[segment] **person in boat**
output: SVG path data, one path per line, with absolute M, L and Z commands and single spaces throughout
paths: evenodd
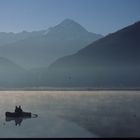
M 21 106 L 17 107 L 16 105 L 15 109 L 15 113 L 19 114 L 23 112 L 23 109 L 22 111 Z
M 22 107 L 20 105 L 18 109 L 20 110 L 18 110 L 19 112 L 20 113 L 24 111 L 20 108 Z
M 15 109 L 15 113 L 19 112 L 18 111 L 18 107 L 16 105 Z

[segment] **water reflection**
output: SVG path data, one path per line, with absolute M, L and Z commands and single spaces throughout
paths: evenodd
M 63 114 L 67 114 L 68 117 L 74 114 L 75 114 L 75 107 L 80 106 L 80 110 L 87 109 L 88 109 L 87 105 L 86 108 L 81 102 L 85 102 L 85 101 L 79 99 L 83 99 L 83 98 L 78 96 L 78 103 L 76 99 L 76 106 L 73 101 L 74 101 L 75 97 L 75 93 L 74 91 L 74 96 L 70 96 L 72 95 L 66 93 L 66 96 L 64 96 L 65 92 L 59 93 L 57 91 L 52 93 L 52 92 L 40 92 L 30 91 L 32 92 L 24 91 L 10 91 L 2 92 L 4 91 L 0 92 L 0 112 L 4 112 L 0 114 L 0 138 L 52 138 L 50 137 L 57 138 L 65 138 L 63 137 L 71 138 L 78 137 L 82 138 L 89 137 L 98 137 L 92 133 L 88 131 L 88 130 L 76 123 L 70 120 L 62 118 Z M 27 111 L 31 111 L 32 113 L 36 113 L 39 115 L 36 119 L 30 118 L 20 118 L 8 116 L 6 116 L 11 118 L 6 118 L 5 110 L 6 111 L 14 111 L 13 109 L 11 110 L 12 107 L 21 104 Z M 78 117 L 76 116 L 80 121 L 82 117 L 78 115 Z
M 34 114 L 30 117 L 5 117 L 5 121 L 8 122 L 15 121 L 15 126 L 21 126 L 21 124 L 23 121 L 24 120 L 28 119 L 37 118 L 39 116 L 35 114 Z

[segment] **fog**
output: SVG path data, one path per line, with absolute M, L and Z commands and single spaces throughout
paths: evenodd
M 140 95 L 139 91 L 0 91 L 0 113 L 1 111 L 0 118 L 0 137 L 62 137 L 81 137 L 79 138 L 86 137 L 140 137 L 139 129 L 140 130 L 139 122 L 140 116 L 139 109 Z M 5 121 L 5 111 L 14 111 L 15 105 L 21 105 L 24 111 L 31 112 L 39 115 L 35 118 L 27 119 L 23 120 L 20 126 L 16 126 L 14 121 Z

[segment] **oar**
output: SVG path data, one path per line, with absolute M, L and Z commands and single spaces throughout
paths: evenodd
M 32 117 L 35 118 L 39 116 L 37 114 L 33 114 L 32 112 Z

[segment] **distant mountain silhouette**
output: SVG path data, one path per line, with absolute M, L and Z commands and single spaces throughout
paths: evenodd
M 90 87 L 111 88 L 116 87 L 114 88 L 129 87 L 140 87 L 140 22 L 138 22 L 114 33 L 110 34 L 103 38 L 92 43 L 86 47 L 82 49 L 75 54 L 60 58 L 50 65 L 50 66 L 42 75 L 42 84 L 50 86 L 81 86 Z
M 8 32 L 10 33 L 2 32 L 0 32 L 0 47 L 6 45 L 17 42 L 18 41 L 19 41 L 32 37 L 38 36 L 46 32 L 47 31 L 44 30 L 40 31 L 36 31 L 30 32 L 24 31 L 17 33 Z
M 9 60 L 5 58 L 1 57 L 0 58 L 0 88 L 15 87 L 21 87 L 25 85 L 26 83 L 26 82 L 27 78 L 26 80 L 27 71 L 21 67 Z
M 47 30 L 38 31 L 34 32 L 24 32 L 17 34 L 7 33 L 4 38 L 1 32 L 0 35 L 0 40 L 4 40 L 3 41 L 0 45 L 0 56 L 5 57 L 28 69 L 33 68 L 42 67 L 46 67 L 58 58 L 67 55 L 72 54 L 91 43 L 92 42 L 102 37 L 102 36 L 97 34 L 91 33 L 87 31 L 79 24 L 72 20 L 68 19 L 67 19 L 62 22 L 54 27 L 52 27 Z

